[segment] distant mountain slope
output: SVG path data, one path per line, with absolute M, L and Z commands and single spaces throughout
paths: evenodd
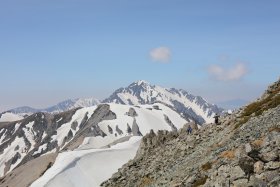
M 41 109 L 36 109 L 31 107 L 25 106 L 12 109 L 8 111 L 7 112 L 19 115 L 20 116 L 30 115 L 37 112 L 41 112 L 56 113 L 67 111 L 78 107 L 87 107 L 94 106 L 100 104 L 100 101 L 97 99 L 93 98 L 89 98 L 81 99 L 83 98 L 79 98 L 77 99 L 69 99 L 61 102 L 53 106 L 47 108 Z M 16 118 L 9 118 L 10 120 L 8 121 L 15 121 L 18 119 Z
M 92 98 L 87 98 L 85 99 L 80 98 L 76 99 L 71 99 L 58 103 L 58 104 L 51 107 L 49 107 L 45 109 L 45 112 L 54 113 L 62 112 L 73 109 L 79 107 L 87 107 L 94 106 L 100 104 L 100 101 L 98 99 Z
M 174 108 L 177 112 L 183 115 L 186 119 L 190 119 L 195 121 L 200 124 L 206 123 L 210 123 L 213 121 L 213 117 L 215 113 L 221 113 L 223 110 L 215 105 L 209 103 L 199 96 L 195 96 L 181 89 L 169 88 L 171 89 L 163 88 L 159 86 L 152 85 L 145 81 L 138 81 L 131 84 L 125 88 L 121 88 L 117 90 L 108 98 L 103 101 L 105 103 L 115 103 L 133 105 L 147 104 L 151 104 L 157 102 L 162 102 L 167 104 Z
M 36 109 L 28 106 L 21 106 L 23 107 L 19 107 L 9 110 L 9 112 L 16 114 L 28 114 L 35 113 L 40 111 L 40 109 Z
M 120 139 L 133 136 L 141 136 L 147 134 L 152 128 L 156 131 L 161 129 L 170 130 L 175 130 L 181 128 L 187 121 L 180 116 L 177 112 L 162 104 L 150 105 L 132 106 L 116 104 L 101 104 L 97 106 L 73 109 L 69 111 L 56 114 L 38 112 L 20 121 L 0 124 L 0 158 L 0 177 L 6 175 L 11 172 L 16 168 L 39 157 L 47 155 L 51 153 L 56 153 L 63 151 L 76 149 L 81 150 L 99 148 L 106 146 Z

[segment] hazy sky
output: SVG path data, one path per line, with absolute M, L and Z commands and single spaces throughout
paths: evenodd
M 276 0 L 267 1 L 259 0 L 238 0 L 232 1 L 218 0 L 97 0 L 9 0 L 0 2 L 0 111 L 18 106 L 27 105 L 35 107 L 46 107 L 64 99 L 82 97 L 95 97 L 101 99 L 105 98 L 117 88 L 126 86 L 136 80 L 143 80 L 166 87 L 182 88 L 192 93 L 202 96 L 211 102 L 219 102 L 234 99 L 241 99 L 250 100 L 260 95 L 267 85 L 278 79 L 280 74 L 280 1 Z

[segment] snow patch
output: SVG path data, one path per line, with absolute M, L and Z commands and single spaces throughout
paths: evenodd
M 15 128 L 14 126 L 14 130 L 12 134 L 13 134 L 19 129 L 20 125 L 20 123 L 16 123 Z
M 0 118 L 0 122 L 9 122 L 21 120 L 23 119 L 23 117 L 19 115 L 8 112 L 4 113 L 2 113 Z
M 3 128 L 2 130 L 1 128 L 0 135 L 3 131 L 4 132 L 0 138 L 0 143 L 4 143 L 2 142 L 6 136 L 6 131 L 7 133 L 6 129 Z
M 53 166 L 40 178 L 33 183 L 30 187 L 39 187 L 43 186 L 48 187 L 67 187 L 72 186 L 95 187 L 99 186 L 102 182 L 111 177 L 112 174 L 116 172 L 120 167 L 135 156 L 138 148 L 140 144 L 141 137 L 132 137 L 129 141 L 115 145 L 110 148 L 104 149 L 76 150 L 62 153 L 59 154 Z
M 61 117 L 60 119 L 56 121 L 57 123 L 61 121 L 63 118 Z
M 35 155 L 42 152 L 47 149 L 47 144 L 48 143 L 44 144 L 40 146 L 39 146 L 38 150 L 33 153 L 33 155 Z

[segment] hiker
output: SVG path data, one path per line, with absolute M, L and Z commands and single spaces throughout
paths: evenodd
M 187 134 L 191 134 L 192 133 L 192 129 L 190 125 L 189 125 L 187 129 Z
M 218 125 L 219 121 L 219 117 L 221 117 L 216 113 L 214 117 L 213 117 L 215 120 L 215 124 Z

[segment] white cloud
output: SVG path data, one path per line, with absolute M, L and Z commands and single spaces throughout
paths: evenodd
M 150 56 L 153 61 L 164 63 L 168 63 L 170 61 L 171 57 L 171 52 L 169 48 L 167 47 L 157 47 L 159 48 L 155 48 L 150 51 Z
M 232 67 L 227 69 L 221 66 L 217 65 L 212 65 L 208 68 L 208 72 L 210 76 L 216 80 L 223 81 L 235 81 L 239 80 L 243 77 L 248 73 L 248 71 L 244 63 L 239 63 Z

